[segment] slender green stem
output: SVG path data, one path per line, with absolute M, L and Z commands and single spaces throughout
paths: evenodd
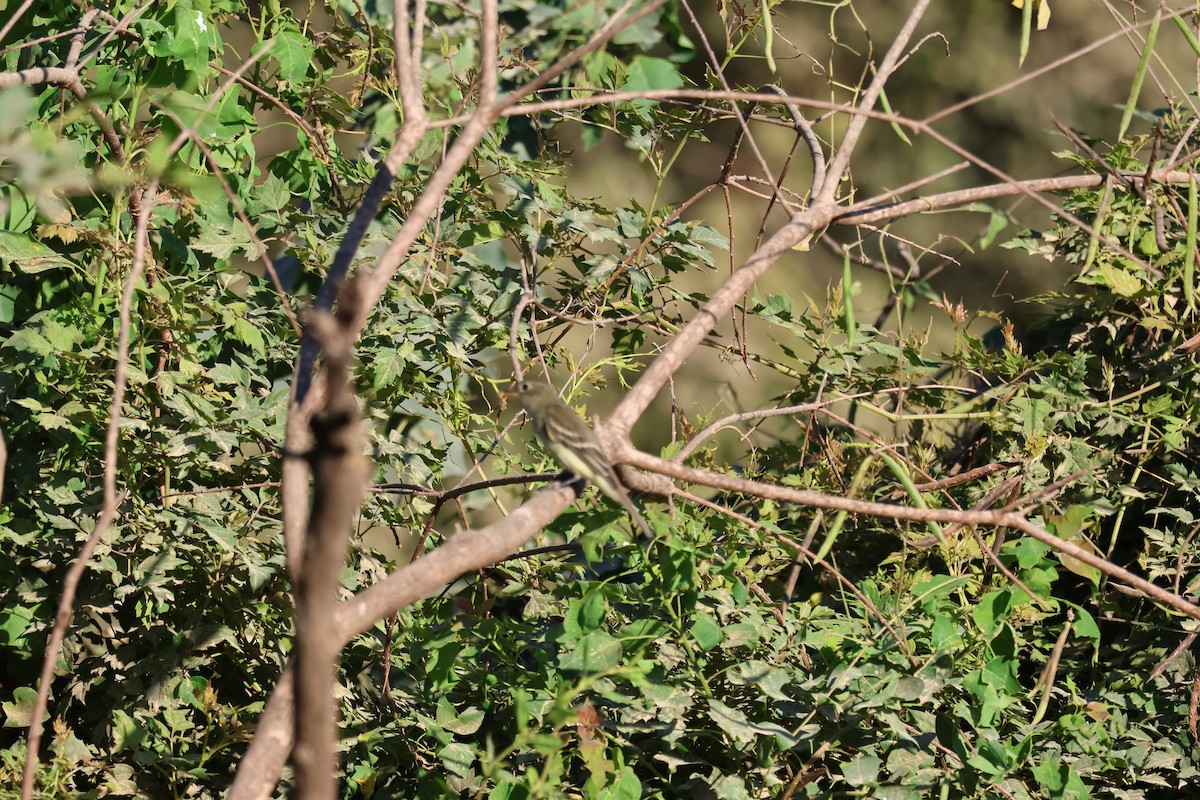
M 1183 278 L 1183 292 L 1189 311 L 1194 311 L 1195 307 L 1194 296 L 1194 279 L 1196 263 L 1196 238 L 1198 217 L 1197 184 L 1196 178 L 1192 178 L 1189 182 L 1188 189 L 1188 217 L 1186 233 L 1185 260 Z
M 761 0 L 760 6 L 761 14 L 761 19 L 764 31 L 764 53 L 769 68 L 772 74 L 777 74 L 777 68 L 773 56 L 773 26 L 769 6 L 770 0 Z
M 1178 15 L 1173 17 L 1174 22 L 1182 34 L 1189 45 L 1197 56 L 1200 56 L 1200 42 L 1186 24 L 1181 16 Z
M 843 527 L 847 515 L 846 511 L 840 511 L 835 515 L 828 532 L 820 548 L 815 555 L 814 562 L 823 561 L 831 550 Z M 874 455 L 868 455 L 863 461 L 856 472 L 847 493 L 847 498 L 856 496 L 867 471 L 874 461 Z
M 881 453 L 877 455 L 889 469 L 905 489 L 907 495 L 914 506 L 924 510 L 928 507 L 921 494 L 916 488 L 907 471 L 901 463 L 886 453 Z M 947 544 L 940 525 L 931 520 L 926 520 L 926 526 L 944 548 Z
M 843 293 L 844 325 L 848 346 L 853 346 L 856 332 L 856 322 L 853 305 L 852 290 L 853 285 L 852 280 L 851 263 L 847 251 L 844 255 L 843 264 Z
M 1123 138 L 1132 119 L 1148 68 L 1161 20 L 1162 11 L 1161 6 L 1156 12 L 1154 19 L 1147 32 L 1146 39 L 1138 66 L 1132 84 L 1131 89 L 1117 133 L 1117 139 Z

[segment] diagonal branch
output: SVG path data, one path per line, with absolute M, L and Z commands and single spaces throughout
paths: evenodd
M 121 500 L 116 491 L 117 464 L 123 401 L 128 378 L 128 367 L 134 296 L 148 257 L 148 235 L 149 219 L 158 197 L 159 180 L 153 179 L 139 197 L 135 193 L 136 221 L 133 258 L 119 305 L 118 343 L 113 394 L 105 443 L 103 477 L 103 507 L 97 521 L 66 576 L 50 639 L 46 648 L 27 740 L 27 749 L 22 781 L 21 799 L 26 800 L 32 798 L 42 730 L 42 721 L 47 705 L 54 669 L 73 611 L 74 598 L 91 557 L 103 534 L 114 519 Z M 219 87 L 204 109 L 204 114 L 210 111 L 234 82 L 232 78 Z M 167 148 L 168 154 L 175 154 L 189 139 L 192 133 L 184 129 Z M 245 71 L 253 62 L 252 58 L 240 70 Z
M 1050 546 L 1136 588 L 1147 596 L 1192 618 L 1200 619 L 1200 607 L 1081 547 L 1058 537 L 1031 522 L 1021 513 L 1009 511 L 966 511 L 953 509 L 921 508 L 866 501 L 763 483 L 688 467 L 631 449 L 622 454 L 622 461 L 637 467 L 679 479 L 730 491 L 818 508 L 831 509 L 883 518 L 992 526 L 1017 529 Z
M 901 59 L 917 25 L 930 4 L 931 0 L 919 0 L 898 33 L 877 70 L 874 78 L 856 106 L 863 111 L 872 109 Z M 849 162 L 868 119 L 860 114 L 851 117 L 841 144 L 832 158 L 826 174 L 821 194 L 817 197 L 817 202 L 833 200 L 842 178 L 849 166 Z

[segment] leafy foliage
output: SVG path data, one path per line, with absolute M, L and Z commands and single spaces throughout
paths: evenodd
M 65 572 L 98 514 L 122 289 L 133 259 L 134 214 L 151 179 L 161 180 L 147 271 L 136 285 L 118 468 L 122 513 L 93 558 L 56 671 L 40 796 L 217 796 L 227 784 L 291 648 L 291 606 L 279 530 L 278 466 L 296 339 L 290 312 L 308 302 L 381 155 L 402 122 L 394 100 L 388 4 L 329 4 L 309 19 L 271 2 L 250 14 L 240 3 L 183 0 L 146 6 L 123 33 L 107 35 L 138 3 L 118 2 L 80 33 L 94 64 L 87 96 L 119 132 L 119 152 L 87 109 L 45 83 L 0 92 L 0 425 L 10 446 L 0 523 L 0 797 L 14 796 L 36 679 Z M 557 550 L 512 558 L 356 638 L 343 656 L 344 780 L 360 795 L 532 797 L 1158 797 L 1197 782 L 1195 742 L 1186 730 L 1190 655 L 1146 680 L 1179 637 L 1180 620 L 1032 541 L 937 527 L 937 547 L 922 546 L 927 527 L 731 495 L 648 513 L 662 535 L 652 543 L 630 541 L 620 515 L 590 494 L 538 539 Z M 710 341 L 721 356 L 787 379 L 778 406 L 844 397 L 818 413 L 782 416 L 752 433 L 735 457 L 716 439 L 687 456 L 692 465 L 854 498 L 971 508 L 1015 475 L 999 504 L 1070 477 L 1036 514 L 1045 525 L 1184 593 L 1195 595 L 1196 369 L 1173 349 L 1194 320 L 1194 191 L 1157 185 L 1147 198 L 1121 187 L 1074 192 L 1063 209 L 1097 228 L 1093 237 L 1062 216 L 1014 244 L 1079 269 L 1038 336 L 974 336 L 967 311 L 938 300 L 958 330 L 951 352 L 937 352 L 923 330 L 856 323 L 851 280 L 820 302 L 777 292 L 747 299 L 740 337 Z M 630 199 L 618 208 L 579 193 L 566 178 L 571 135 L 590 148 L 613 134 L 663 179 L 683 143 L 708 136 L 708 110 L 641 100 L 503 120 L 486 137 L 423 233 L 359 344 L 357 374 L 379 484 L 451 487 L 479 465 L 503 475 L 554 465 L 520 435 L 502 436 L 492 385 L 507 380 L 509 317 L 525 282 L 537 287 L 542 323 L 518 345 L 579 376 L 571 402 L 631 373 L 707 298 L 689 279 L 712 273 L 731 243 L 718 229 Z M 363 509 L 359 544 L 343 578 L 346 593 L 368 587 L 454 524 L 509 509 L 517 495 L 475 491 L 450 509 L 424 495 L 376 492 Z M 683 87 L 692 46 L 672 8 L 647 17 L 564 72 L 546 96 Z M 584 42 L 619 2 L 562 7 L 529 1 L 503 4 L 502 81 L 511 90 Z M 431 117 L 454 117 L 471 104 L 478 53 L 477 22 L 465 5 L 432 4 L 422 79 Z M 41 36 L 82 26 L 76 4 L 46 3 L 19 21 L 0 60 L 4 72 L 68 63 L 72 39 Z M 366 270 L 402 225 L 454 132 L 432 131 L 396 179 L 355 266 Z M 1142 175 L 1153 141 L 1129 138 L 1105 150 L 1110 166 Z M 989 463 L 1008 469 L 940 492 L 901 488 Z M 567 336 L 576 318 L 593 322 L 600 349 L 583 364 Z M 771 20 L 728 7 L 730 32 L 744 38 Z M 702 429 L 717 412 L 683 408 L 675 420 L 686 435 Z M 1181 111 L 1167 117 L 1165 147 L 1192 133 Z M 928 301 L 925 284 L 896 286 L 907 306 Z M 280 286 L 251 264 L 270 254 Z M 237 82 L 238 50 L 258 57 Z

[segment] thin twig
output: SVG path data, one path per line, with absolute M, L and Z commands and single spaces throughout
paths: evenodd
M 123 291 L 119 308 L 118 345 L 115 359 L 114 384 L 105 444 L 102 510 L 65 577 L 52 631 L 45 649 L 36 698 L 31 712 L 21 790 L 21 800 L 32 800 L 41 736 L 55 665 L 74 611 L 74 600 L 93 553 L 115 517 L 121 500 L 116 489 L 118 450 L 122 409 L 128 376 L 128 358 L 134 293 L 147 259 L 148 222 L 158 184 L 156 179 L 149 186 L 140 208 L 136 223 L 133 260 Z
M 903 25 L 896 35 L 878 68 L 874 78 L 855 106 L 861 109 L 872 109 L 895 70 L 919 22 L 932 0 L 917 0 Z M 842 178 L 849 166 L 850 159 L 857 145 L 867 121 L 865 116 L 855 115 L 850 118 L 841 143 L 831 159 L 822 192 L 816 197 L 817 202 L 828 202 L 833 200 Z
M 34 0 L 25 0 L 13 13 L 11 17 L 0 30 L 0 42 L 4 39 L 20 19 L 28 10 L 33 4 Z
M 982 478 L 999 471 L 1006 470 L 1018 465 L 1016 462 L 998 462 L 979 467 L 942 480 L 921 484 L 916 484 L 913 488 L 920 492 L 930 492 L 943 490 Z
M 885 222 L 910 216 L 917 213 L 957 207 L 998 198 L 1037 193 L 1062 192 L 1078 189 L 1096 188 L 1103 185 L 1108 176 L 1103 173 L 1017 181 L 1012 180 L 994 184 L 953 191 L 881 205 L 866 201 L 848 207 L 833 220 L 833 224 L 850 225 Z M 1183 184 L 1200 176 L 1196 173 L 1176 170 L 1154 170 L 1150 176 L 1156 183 Z M 1118 174 L 1136 185 L 1144 179 L 1144 174 L 1127 171 Z
M 55 665 L 73 612 L 74 599 L 90 558 L 103 534 L 114 518 L 121 500 L 117 495 L 116 480 L 122 404 L 128 378 L 128 366 L 134 295 L 148 258 L 148 234 L 149 218 L 158 197 L 158 180 L 154 178 L 144 192 L 134 194 L 137 209 L 133 256 L 119 306 L 118 341 L 113 393 L 106 437 L 103 476 L 103 507 L 94 527 L 64 579 L 63 589 L 50 639 L 46 648 L 27 739 L 27 750 L 22 781 L 21 800 L 31 800 L 39 754 L 42 727 Z M 209 113 L 233 82 L 228 81 L 215 91 L 202 113 Z M 168 146 L 167 152 L 174 155 L 188 140 L 188 134 L 184 130 Z
M 1151 670 L 1146 679 L 1146 683 L 1151 683 L 1158 677 L 1175 661 L 1189 650 L 1198 637 L 1200 637 L 1200 628 L 1190 630 L 1180 643 Z
M 1017 529 L 1050 546 L 1057 551 L 1075 558 L 1117 579 L 1130 584 L 1148 596 L 1193 618 L 1200 619 L 1200 608 L 1177 594 L 1162 588 L 1086 549 L 1058 537 L 1029 521 L 1023 514 L 1010 511 L 968 511 L 932 508 L 919 508 L 859 500 L 759 482 L 687 467 L 630 448 L 617 456 L 620 461 L 651 472 L 728 491 L 813 507 L 838 510 L 877 517 L 924 522 L 928 521 L 982 525 Z

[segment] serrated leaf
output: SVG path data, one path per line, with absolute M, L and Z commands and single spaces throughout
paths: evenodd
M 243 318 L 237 318 L 230 328 L 237 339 L 251 348 L 254 353 L 261 356 L 265 353 L 265 342 L 262 334 L 257 327 Z
M 1100 265 L 1099 274 L 1104 284 L 1116 294 L 1126 298 L 1133 297 L 1142 291 L 1144 287 L 1142 281 L 1135 275 L 1112 264 L 1105 263 Z
M 384 387 L 396 384 L 409 363 L 408 357 L 412 349 L 410 345 L 406 354 L 402 349 L 386 348 L 378 351 L 374 360 L 373 388 L 377 391 Z
M 210 254 L 220 261 L 227 261 L 236 253 L 240 252 L 252 256 L 256 252 L 251 238 L 245 227 L 240 221 L 236 221 L 230 229 L 226 230 L 210 225 L 205 227 L 203 231 L 191 241 L 191 245 L 193 249 Z
M 272 36 L 270 42 L 271 47 L 270 54 L 280 64 L 280 76 L 282 80 L 293 83 L 299 83 L 308 73 L 312 66 L 313 44 L 297 31 L 279 31 Z
M 37 231 L 38 236 L 43 239 L 52 238 L 57 239 L 66 244 L 72 244 L 80 239 L 80 229 L 73 225 L 60 223 L 49 223 L 38 226 Z
M 37 693 L 33 688 L 25 686 L 18 686 L 13 691 L 13 701 L 0 703 L 4 716 L 3 728 L 27 728 L 32 720 L 33 710 L 35 705 Z M 43 718 L 48 719 L 50 714 L 46 712 Z
M 270 210 L 275 211 L 285 208 L 291 199 L 291 192 L 287 183 L 273 173 L 269 173 L 262 183 L 255 187 L 253 195 L 255 205 L 258 210 Z
M 37 274 L 51 269 L 64 268 L 73 269 L 77 265 L 41 242 L 27 235 L 0 230 L 0 263 L 7 263 L 27 274 Z

